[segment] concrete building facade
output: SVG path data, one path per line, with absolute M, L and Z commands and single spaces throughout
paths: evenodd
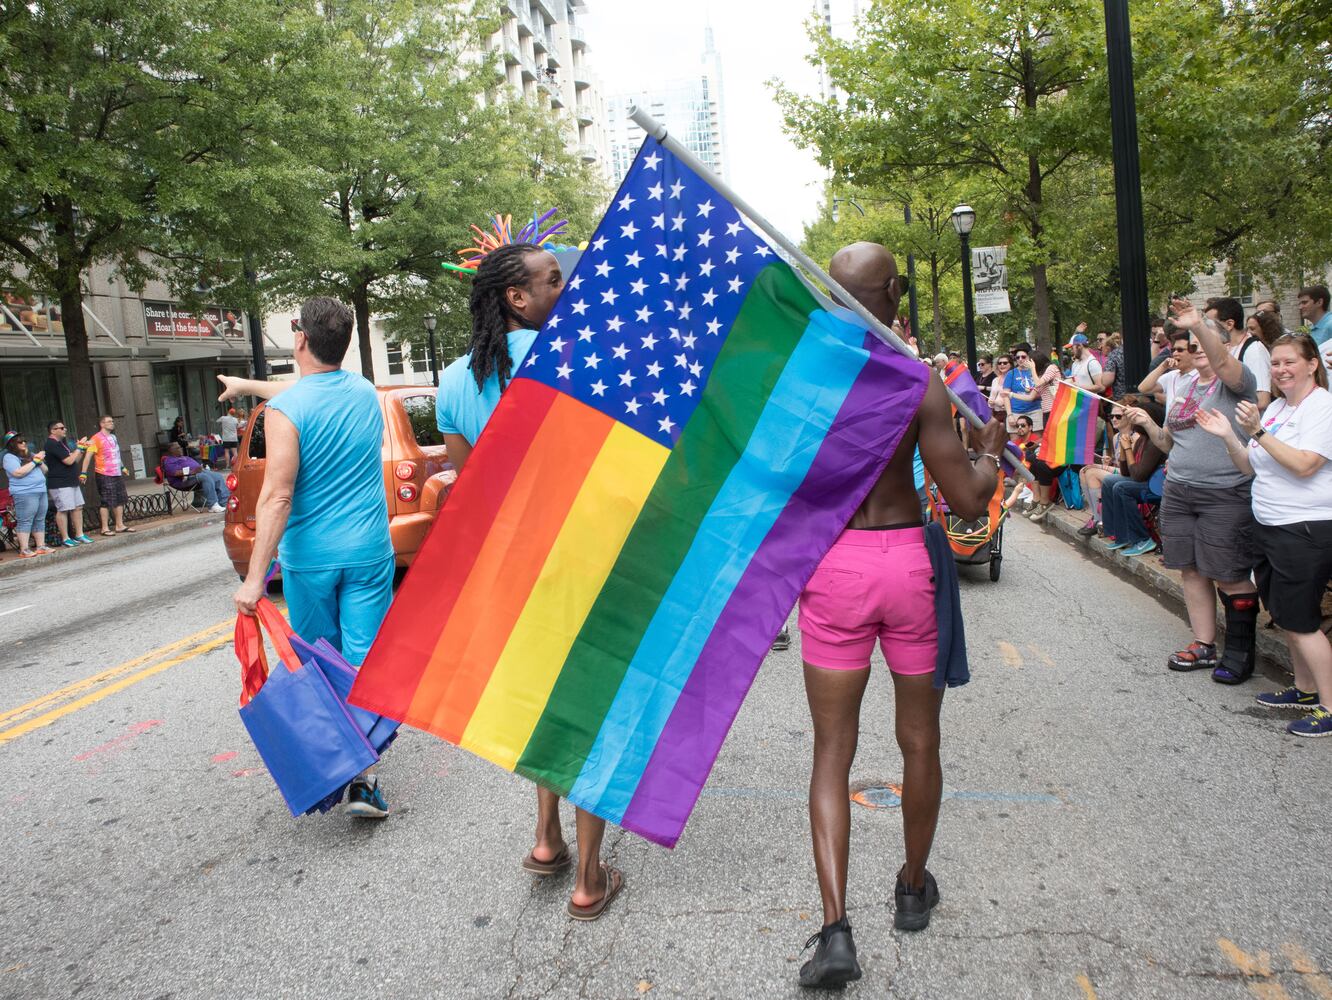
M 501 29 L 490 40 L 490 49 L 500 55 L 507 83 L 514 92 L 556 115 L 565 127 L 570 147 L 586 162 L 597 166 L 605 173 L 609 173 L 609 152 L 605 127 L 606 108 L 597 77 L 592 71 L 585 29 L 579 18 L 588 8 L 585 0 L 505 0 L 502 10 L 504 17 Z
M 665 125 L 671 133 L 716 173 L 727 179 L 726 131 L 724 88 L 721 57 L 716 48 L 712 29 L 708 27 L 698 72 L 694 75 L 637 91 L 613 96 L 607 100 L 607 123 L 612 171 L 616 179 L 624 176 L 643 142 L 644 132 L 627 116 L 634 106 L 642 107 Z

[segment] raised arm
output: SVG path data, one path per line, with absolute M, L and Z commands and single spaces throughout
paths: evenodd
M 224 388 L 218 398 L 218 402 L 224 402 L 244 396 L 249 396 L 268 400 L 295 384 L 293 381 L 276 382 L 263 380 L 243 379 L 238 377 L 218 374 L 217 378 Z
M 995 491 L 999 469 L 998 457 L 1002 452 L 1006 438 L 1004 426 L 993 419 L 974 436 L 983 454 L 973 464 L 953 427 L 950 405 L 942 380 L 931 377 L 916 419 L 918 423 L 918 442 L 923 462 L 951 508 L 964 519 L 973 520 L 983 516 Z
M 1168 357 L 1150 371 L 1138 385 L 1138 392 L 1142 394 L 1155 394 L 1161 378 L 1168 372 L 1176 369 L 1176 363 L 1174 357 Z
M 1177 325 L 1190 329 L 1197 338 L 1213 370 L 1232 391 L 1243 394 L 1245 368 L 1241 362 L 1231 355 L 1220 333 L 1220 328 L 1206 318 L 1186 299 L 1174 299 L 1171 307 Z

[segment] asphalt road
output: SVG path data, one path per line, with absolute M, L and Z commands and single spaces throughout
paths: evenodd
M 525 783 L 419 732 L 403 732 L 381 770 L 395 813 L 377 826 L 339 816 L 291 820 L 237 718 L 238 673 L 229 645 L 228 597 L 234 585 L 214 527 L 0 577 L 0 756 L 7 785 L 0 795 L 0 998 L 106 997 L 793 998 L 801 945 L 821 923 L 803 802 L 812 741 L 796 648 L 766 663 L 679 847 L 671 853 L 626 834 L 608 836 L 607 853 L 626 874 L 627 889 L 598 924 L 573 924 L 563 912 L 569 877 L 540 882 L 519 870 L 533 827 L 533 794 Z M 932 865 L 944 897 L 928 932 L 908 937 L 893 932 L 891 893 L 902 850 L 899 809 L 855 807 L 850 906 L 866 976 L 848 997 L 1332 998 L 1332 924 L 1326 914 L 1331 742 L 1294 740 L 1251 700 L 1266 681 L 1231 689 L 1162 668 L 1185 633 L 1177 615 L 1025 521 L 1010 530 L 1003 579 L 996 585 L 970 570 L 964 591 L 975 680 L 945 699 L 945 802 Z M 876 675 L 867 698 L 856 780 L 888 786 L 899 777 L 890 683 Z

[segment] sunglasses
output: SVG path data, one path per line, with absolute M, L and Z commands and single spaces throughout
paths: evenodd
M 1122 419 L 1121 414 L 1113 414 L 1109 417 L 1111 421 L 1118 421 Z

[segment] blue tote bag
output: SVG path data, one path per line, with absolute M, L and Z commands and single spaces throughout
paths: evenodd
M 270 600 L 261 600 L 256 616 L 238 615 L 235 632 L 235 648 L 242 672 L 241 719 L 294 817 L 340 799 L 342 789 L 379 757 L 320 666 L 301 659 L 291 644 L 291 628 Z M 281 668 L 269 672 L 260 628 L 267 632 L 281 660 Z
M 328 641 L 321 637 L 312 644 L 293 634 L 290 638 L 291 644 L 302 661 L 316 666 L 322 670 L 337 694 L 346 706 L 350 715 L 377 753 L 382 753 L 396 736 L 400 723 L 349 703 L 348 698 L 357 672 Z

